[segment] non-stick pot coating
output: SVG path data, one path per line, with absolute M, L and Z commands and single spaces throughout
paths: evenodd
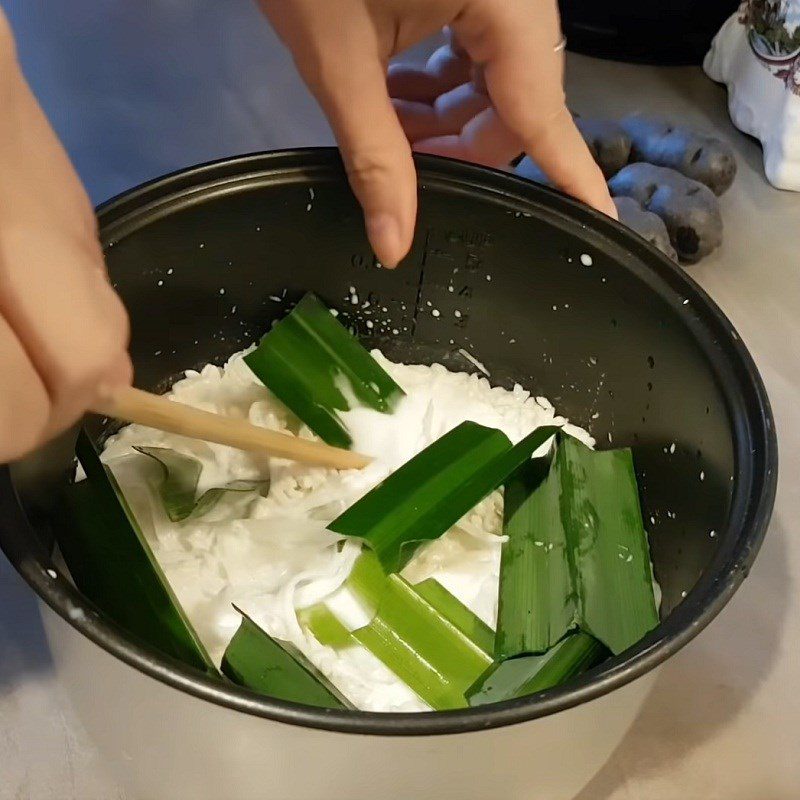
M 148 185 L 108 204 L 99 214 L 109 271 L 130 312 L 137 386 L 159 390 L 186 368 L 223 360 L 258 338 L 308 290 L 316 291 L 369 346 L 381 347 L 391 358 L 429 363 L 437 360 L 455 369 L 476 370 L 462 350 L 483 362 L 493 381 L 509 387 L 515 382 L 548 399 L 571 421 L 590 430 L 600 447 L 632 446 L 657 578 L 663 590 L 662 626 L 643 643 L 571 687 L 502 707 L 389 721 L 387 715 L 325 715 L 308 709 L 287 718 L 303 723 L 350 730 L 437 732 L 483 727 L 547 713 L 596 695 L 650 668 L 691 638 L 722 607 L 749 567 L 763 535 L 774 495 L 776 454 L 768 404 L 758 374 L 728 320 L 678 268 L 630 232 L 557 193 L 500 173 L 434 158 L 420 158 L 419 218 L 413 249 L 398 270 L 384 270 L 375 261 L 364 235 L 361 213 L 349 191 L 335 152 L 320 150 L 247 157 L 200 168 Z M 46 545 L 58 521 L 46 517 L 51 485 L 64 479 L 68 446 L 57 456 L 32 458 L 14 469 L 15 484 Z M 39 585 L 46 557 L 19 540 L 23 517 L 15 506 L 16 523 L 3 531 L 3 546 L 47 600 L 60 608 L 76 600 L 66 583 Z M 272 717 L 287 706 L 231 689 L 212 692 L 192 673 L 177 682 L 194 692 L 237 706 Z M 174 666 L 136 644 L 103 632 L 88 633 L 139 666 L 157 665 L 162 677 L 174 675 Z

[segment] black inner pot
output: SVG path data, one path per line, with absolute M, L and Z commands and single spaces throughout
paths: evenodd
M 71 449 L 70 436 L 0 474 L 0 544 L 43 599 L 92 640 L 143 671 L 201 697 L 265 717 L 322 728 L 365 733 L 408 734 L 449 733 L 503 725 L 552 713 L 603 694 L 646 672 L 680 648 L 719 612 L 747 573 L 764 534 L 775 495 L 777 452 L 769 405 L 759 375 L 729 321 L 684 272 L 634 234 L 563 195 L 511 176 L 443 159 L 419 157 L 420 209 L 414 248 L 399 270 L 389 271 L 377 266 L 364 235 L 361 213 L 349 191 L 335 150 L 306 150 L 238 158 L 189 170 L 136 189 L 99 209 L 109 271 L 132 316 L 132 355 L 140 388 L 161 389 L 185 368 L 218 362 L 255 340 L 307 290 L 316 291 L 368 344 L 382 347 L 391 358 L 475 369 L 460 351 L 471 353 L 488 367 L 493 381 L 508 386 L 516 382 L 550 399 L 561 413 L 592 432 L 601 447 L 632 445 L 657 577 L 663 589 L 662 624 L 641 643 L 565 687 L 506 703 L 457 712 L 418 714 L 335 712 L 285 703 L 212 681 L 135 641 L 85 601 L 64 578 L 48 577 L 50 543 L 60 521 L 47 513 L 53 485 L 66 480 Z

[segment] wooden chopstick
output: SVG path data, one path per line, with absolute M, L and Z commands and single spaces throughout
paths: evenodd
M 132 422 L 172 433 L 225 445 L 248 451 L 263 451 L 273 456 L 336 469 L 361 469 L 372 460 L 358 453 L 255 426 L 244 420 L 235 419 L 197 409 L 132 387 L 106 392 L 93 409 L 96 413 L 127 422 Z

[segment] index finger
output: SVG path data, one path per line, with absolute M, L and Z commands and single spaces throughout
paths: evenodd
M 455 26 L 459 40 L 477 64 L 483 65 L 486 85 L 495 108 L 502 121 L 523 143 L 525 150 L 559 188 L 615 218 L 616 211 L 601 171 L 594 161 L 566 106 L 563 85 L 563 60 L 561 28 L 555 0 L 507 0 L 503 3 L 486 2 L 473 4 L 459 19 Z

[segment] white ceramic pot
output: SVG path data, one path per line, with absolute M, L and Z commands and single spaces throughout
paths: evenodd
M 765 173 L 769 181 L 778 188 L 800 191 L 800 0 L 750 0 L 741 4 L 738 12 L 727 20 L 715 38 L 704 61 L 704 70 L 714 80 L 728 85 L 731 121 L 741 130 L 759 139 L 763 145 Z
M 492 730 L 437 736 L 374 736 L 314 730 L 273 721 L 214 704 L 182 692 L 136 670 L 92 643 L 42 603 L 45 627 L 59 676 L 88 732 L 99 747 L 108 766 L 136 800 L 374 800 L 378 798 L 405 800 L 570 800 L 592 778 L 622 740 L 653 686 L 657 669 L 614 692 L 554 715 Z

